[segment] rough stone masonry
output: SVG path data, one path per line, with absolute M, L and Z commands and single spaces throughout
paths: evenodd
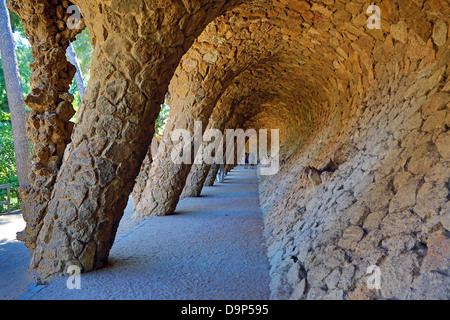
M 380 9 L 381 29 L 367 28 L 367 2 L 362 0 L 323 0 L 319 1 L 275 0 L 244 1 L 180 0 L 154 1 L 21 0 L 10 2 L 10 8 L 21 16 L 33 50 L 32 92 L 25 102 L 32 111 L 28 117 L 27 133 L 35 149 L 30 186 L 22 188 L 27 226 L 21 237 L 29 248 L 32 258 L 30 269 L 37 277 L 48 278 L 61 275 L 69 265 L 79 265 L 85 272 L 102 267 L 106 261 L 128 198 L 133 189 L 137 218 L 172 214 L 181 196 L 198 195 L 206 180 L 209 185 L 218 166 L 177 165 L 170 161 L 170 131 L 177 128 L 193 131 L 195 121 L 201 121 L 204 128 L 280 129 L 280 171 L 275 176 L 259 177 L 260 204 L 264 214 L 266 239 L 271 267 L 271 290 L 273 299 L 449 299 L 450 217 L 450 110 L 449 57 L 450 7 L 446 0 L 383 0 L 374 2 Z M 79 30 L 68 29 L 66 8 L 73 3 L 78 6 L 93 41 L 92 75 L 74 127 L 69 121 L 73 113 L 68 86 L 75 72 L 62 53 Z M 159 154 L 153 158 L 149 149 L 159 108 L 168 92 L 171 111 Z M 367 285 L 369 266 L 379 267 L 381 277 L 381 288 L 371 290 Z

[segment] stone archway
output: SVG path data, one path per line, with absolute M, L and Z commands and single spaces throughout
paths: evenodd
M 65 119 L 71 111 L 63 111 L 69 100 L 65 83 L 71 79 L 71 70 L 51 48 L 63 46 L 75 34 L 59 25 L 68 17 L 49 1 L 47 10 L 33 0 L 11 2 L 12 8 L 21 15 L 32 41 L 35 57 L 33 93 L 27 100 L 34 113 L 28 121 L 38 160 L 33 170 L 32 185 L 23 190 L 27 205 L 24 212 L 27 228 L 24 236 L 33 258 L 30 268 L 43 278 L 60 274 L 70 264 L 80 265 L 85 272 L 100 267 L 105 263 L 126 203 L 154 132 L 154 122 L 166 92 L 170 91 L 172 108 L 169 123 L 162 141 L 164 148 L 152 165 L 146 187 L 141 193 L 137 211 L 140 217 L 173 213 L 184 188 L 188 195 L 198 193 L 212 168 L 173 165 L 168 156 L 171 147 L 169 132 L 175 128 L 192 129 L 196 120 L 209 127 L 279 128 L 281 132 L 280 169 L 276 175 L 260 178 L 260 204 L 264 214 L 272 281 L 272 297 L 280 299 L 444 297 L 448 285 L 449 201 L 449 115 L 450 87 L 448 83 L 450 9 L 447 3 L 439 1 L 382 0 L 377 3 L 381 11 L 381 29 L 367 28 L 368 11 L 363 2 L 277 0 L 271 1 L 167 1 L 163 8 L 150 1 L 77 1 L 94 41 L 93 74 L 69 143 L 70 129 Z M 371 266 L 379 267 L 383 276 L 380 291 L 367 287 L 367 269 Z M 56 143 L 45 143 L 51 127 Z M 53 67 L 58 78 L 50 78 Z

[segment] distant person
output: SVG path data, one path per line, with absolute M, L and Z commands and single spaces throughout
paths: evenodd
M 250 168 L 253 169 L 255 168 L 255 164 L 256 162 L 254 153 L 251 153 L 249 156 Z
M 249 154 L 247 153 L 245 153 L 245 163 L 244 168 L 247 169 L 249 164 Z

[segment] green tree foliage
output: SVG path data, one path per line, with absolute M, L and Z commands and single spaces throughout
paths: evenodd
M 90 78 L 90 70 L 91 60 L 93 52 L 93 48 L 91 42 L 91 38 L 87 27 L 84 31 L 77 35 L 76 40 L 72 43 L 77 56 L 78 61 L 79 61 L 82 72 L 84 79 L 84 83 L 86 87 Z
M 170 107 L 165 103 L 161 106 L 161 109 L 158 117 L 155 123 L 155 134 L 161 136 L 163 135 L 164 130 L 166 123 L 167 120 L 169 116 Z

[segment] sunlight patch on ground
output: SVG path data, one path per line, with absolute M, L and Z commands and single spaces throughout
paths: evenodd
M 16 233 L 22 231 L 25 227 L 25 222 L 23 219 L 21 214 L 12 214 L 8 215 L 0 215 L 0 246 L 12 242 L 17 242 Z

